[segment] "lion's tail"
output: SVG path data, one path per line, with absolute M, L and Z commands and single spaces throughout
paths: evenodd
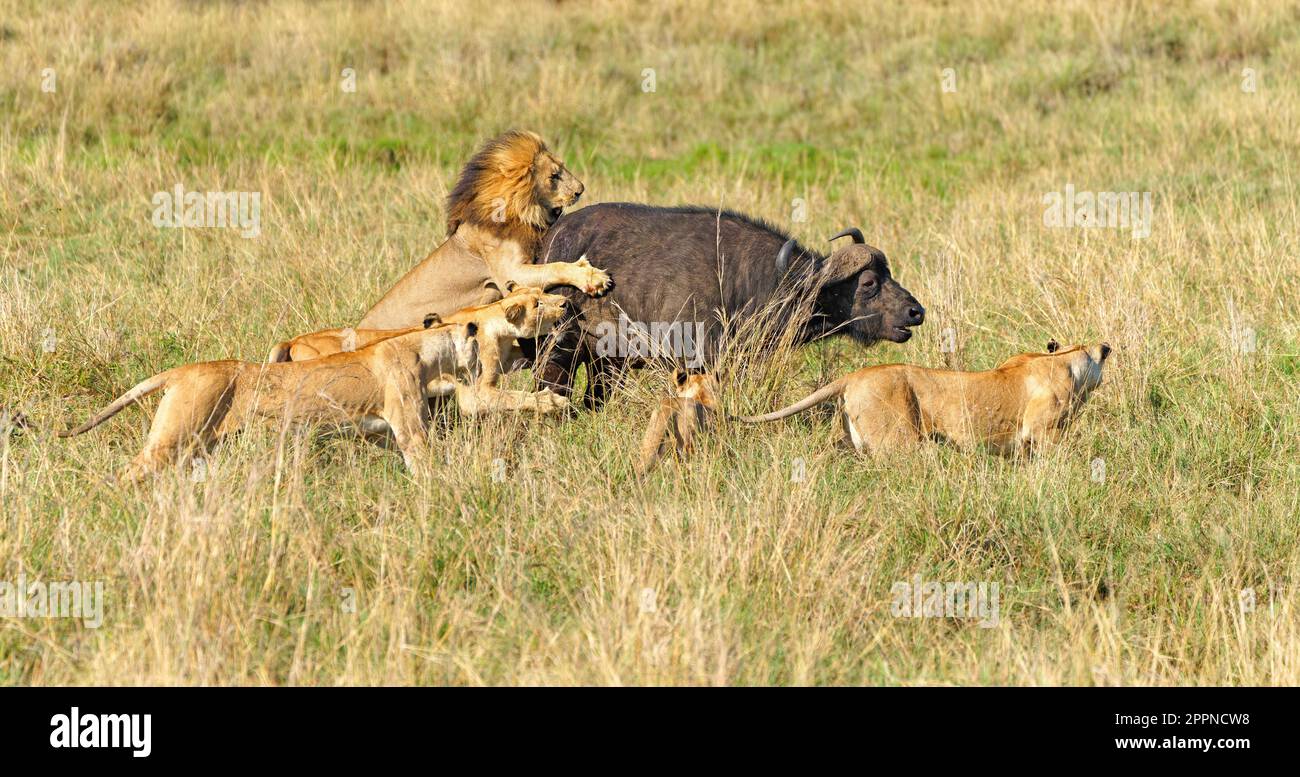
M 802 412 L 814 406 L 838 397 L 843 393 L 846 385 L 846 378 L 840 378 L 799 401 L 785 408 L 767 414 L 755 416 L 740 416 L 740 420 L 750 423 L 759 423 L 777 420 Z
M 170 370 L 151 377 L 141 382 L 115 400 L 96 415 L 80 426 L 73 429 L 58 432 L 58 437 L 65 438 L 79 435 L 96 427 L 116 414 L 129 405 L 165 386 L 171 371 Z
M 269 363 L 288 362 L 292 361 L 291 350 L 293 344 L 292 341 L 283 341 L 273 346 L 268 355 L 266 361 Z

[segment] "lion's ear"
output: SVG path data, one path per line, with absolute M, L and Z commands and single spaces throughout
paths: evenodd
M 476 336 L 478 331 L 478 327 L 477 323 L 473 322 L 466 323 L 466 338 L 472 338 Z
M 518 287 L 517 281 L 512 280 L 508 280 L 504 286 L 504 290 L 507 295 L 513 293 Z
M 680 367 L 676 367 L 674 371 L 674 380 L 677 386 L 682 386 L 686 383 L 689 376 L 686 370 Z
M 1059 350 L 1060 346 L 1058 342 L 1054 338 L 1048 341 L 1046 348 L 1048 354 L 1055 353 Z
M 507 321 L 516 326 L 523 323 L 527 315 L 527 304 L 522 301 L 517 301 L 509 304 L 505 308 L 505 317 Z
M 442 324 L 442 321 L 439 315 L 435 313 L 429 313 L 423 320 L 423 326 L 425 329 Z

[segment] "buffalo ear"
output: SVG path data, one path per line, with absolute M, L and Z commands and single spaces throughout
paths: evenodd
M 435 313 L 429 313 L 423 320 L 423 327 L 427 329 L 433 326 L 441 325 L 442 321 L 439 315 Z
M 1048 354 L 1055 353 L 1059 350 L 1060 346 L 1058 342 L 1054 338 L 1048 341 L 1046 348 Z

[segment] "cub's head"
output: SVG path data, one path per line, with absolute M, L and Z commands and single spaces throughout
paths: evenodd
M 546 335 L 565 314 L 567 300 L 563 295 L 549 294 L 538 288 L 518 286 L 512 282 L 507 284 L 507 293 L 500 303 L 503 316 L 511 334 L 516 337 L 532 338 Z
M 500 230 L 522 229 L 536 239 L 560 216 L 564 208 L 574 205 L 584 191 L 584 186 L 547 147 L 541 137 L 532 132 L 512 130 L 486 143 L 467 163 L 448 199 L 448 234 L 454 233 L 459 225 L 466 222 Z
M 712 409 L 717 409 L 719 402 L 719 390 L 716 378 L 712 373 L 700 373 L 692 374 L 681 368 L 677 368 L 674 373 L 675 393 L 677 397 L 693 399 L 703 405 Z

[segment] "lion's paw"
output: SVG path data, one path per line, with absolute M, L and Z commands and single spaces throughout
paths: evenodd
M 612 278 L 602 270 L 592 267 L 590 267 L 587 279 L 587 283 L 583 286 L 583 290 L 587 295 L 595 297 L 603 294 L 611 289 L 613 285 Z
M 536 400 L 536 406 L 539 411 L 545 413 L 553 412 L 562 410 L 568 407 L 569 403 L 567 398 L 553 392 L 549 389 L 543 389 L 535 394 Z

